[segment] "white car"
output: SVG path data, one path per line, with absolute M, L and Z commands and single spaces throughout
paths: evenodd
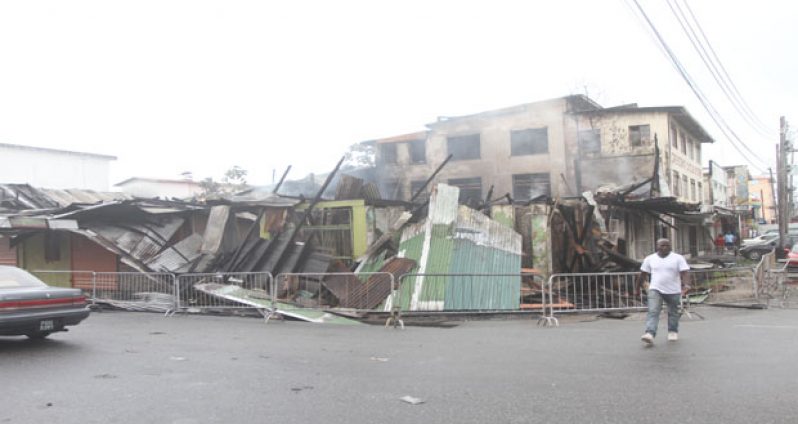
M 744 239 L 742 241 L 742 246 L 750 246 L 763 244 L 767 244 L 774 241 L 778 239 L 778 233 L 768 233 L 755 237 L 756 238 Z

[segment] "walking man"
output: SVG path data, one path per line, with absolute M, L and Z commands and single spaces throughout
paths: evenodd
M 648 309 L 645 332 L 640 339 L 647 344 L 652 344 L 656 334 L 663 301 L 667 304 L 668 314 L 668 341 L 678 341 L 678 329 L 680 314 L 680 305 L 681 297 L 690 287 L 689 267 L 684 257 L 672 251 L 670 240 L 662 238 L 656 242 L 657 252 L 645 258 L 641 267 L 641 271 L 636 281 L 636 293 L 639 293 L 641 285 L 646 278 L 650 278 L 650 284 L 648 290 Z

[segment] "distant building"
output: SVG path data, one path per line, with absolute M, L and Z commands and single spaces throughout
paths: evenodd
M 0 183 L 28 184 L 37 187 L 56 189 L 85 189 L 99 191 L 109 191 L 110 162 L 116 160 L 116 157 L 104 155 L 0 143 Z
M 758 224 L 776 224 L 776 209 L 774 201 L 773 183 L 770 177 L 766 176 L 758 176 L 751 179 L 748 185 L 749 201 L 752 211 L 753 220 Z
M 745 238 L 753 236 L 754 224 L 751 213 L 751 206 L 749 202 L 749 182 L 752 178 L 747 166 L 745 165 L 724 166 L 724 168 L 727 172 L 728 178 L 727 182 L 729 202 L 730 206 L 739 217 L 739 228 L 741 233 L 741 237 Z
M 728 174 L 726 170 L 715 161 L 709 159 L 709 164 L 704 173 L 704 196 L 708 205 L 717 206 L 725 208 L 732 208 L 729 200 L 728 179 Z
M 117 189 L 132 196 L 142 198 L 185 199 L 194 197 L 199 195 L 204 191 L 199 183 L 191 180 L 154 179 L 148 178 L 133 177 L 123 181 L 114 185 Z

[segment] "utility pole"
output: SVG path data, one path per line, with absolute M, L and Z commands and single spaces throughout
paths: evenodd
M 788 207 L 787 203 L 788 199 L 786 191 L 788 187 L 787 180 L 787 145 L 786 141 L 787 123 L 785 117 L 780 117 L 780 140 L 777 152 L 777 167 L 778 189 L 778 217 L 779 239 L 779 247 L 783 249 L 785 240 L 784 239 L 785 235 L 788 231 Z
M 771 219 L 767 224 L 773 224 L 773 218 L 778 216 L 777 211 L 778 213 L 778 205 L 776 197 L 777 189 L 775 185 L 776 181 L 774 177 L 772 168 L 768 168 L 769 173 L 770 177 L 770 183 L 772 206 L 773 209 L 769 215 Z

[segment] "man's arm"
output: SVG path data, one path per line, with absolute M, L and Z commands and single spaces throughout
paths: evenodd
M 681 295 L 685 295 L 687 291 L 691 288 L 691 282 L 690 275 L 689 271 L 680 271 L 681 287 Z
M 635 296 L 639 296 L 641 290 L 642 284 L 645 280 L 649 278 L 649 273 L 641 270 L 636 279 L 635 284 L 635 288 L 634 292 Z

